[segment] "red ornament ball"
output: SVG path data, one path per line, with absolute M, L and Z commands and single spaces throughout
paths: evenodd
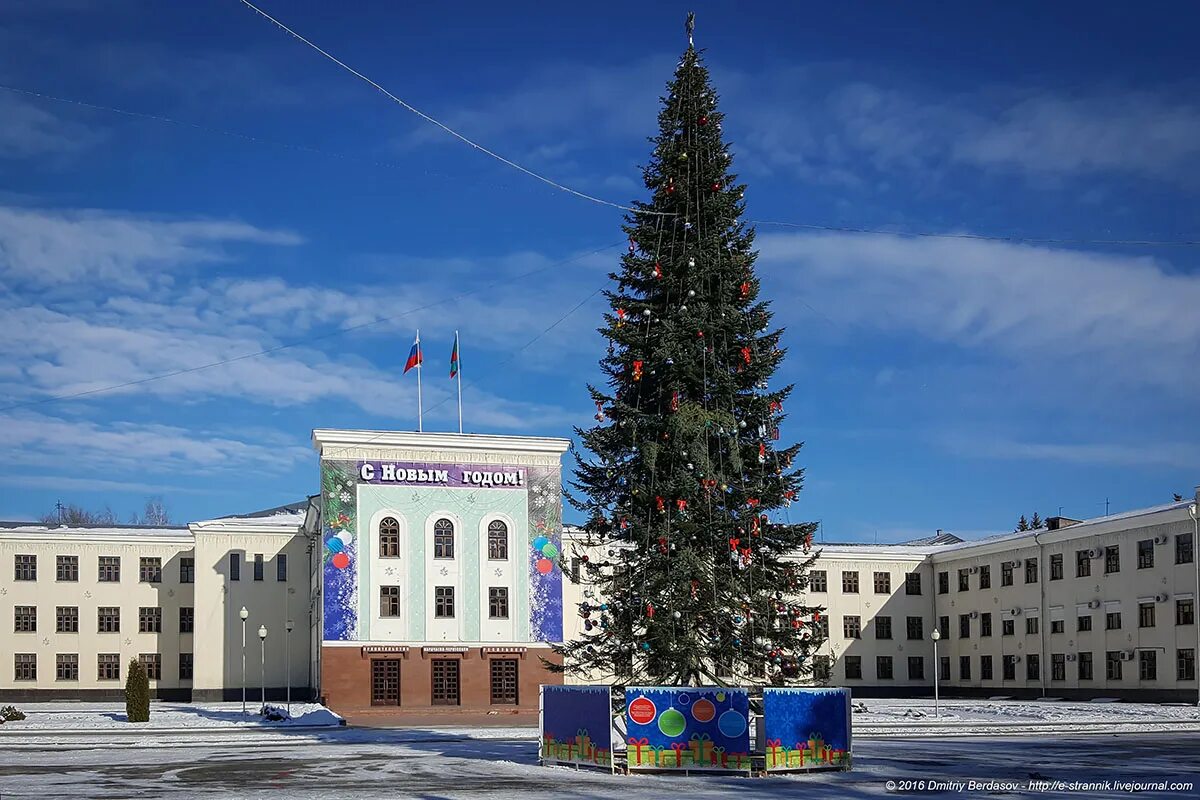
M 349 556 L 346 553 L 342 552 L 334 555 L 331 559 L 334 567 L 340 570 L 348 567 L 350 562 Z
M 701 126 L 706 125 L 708 120 L 707 116 L 700 116 L 698 121 Z

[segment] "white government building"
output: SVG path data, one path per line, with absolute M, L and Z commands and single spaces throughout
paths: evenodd
M 518 706 L 536 709 L 539 683 L 562 682 L 541 661 L 553 657 L 547 643 L 584 636 L 576 608 L 588 590 L 565 576 L 582 552 L 579 535 L 561 524 L 561 458 L 568 440 L 530 437 L 317 429 L 322 492 L 292 506 L 176 526 L 49 526 L 25 522 L 0 522 L 0 624 L 13 626 L 0 640 L 0 700 L 119 697 L 130 658 L 146 663 L 156 696 L 184 700 L 238 699 L 245 684 L 251 697 L 279 698 L 290 683 L 293 698 L 321 697 L 336 709 Z M 940 632 L 938 674 L 946 694 L 1184 700 L 1196 697 L 1196 511 L 1200 487 L 1194 499 L 1082 521 L 1051 517 L 1046 528 L 966 542 L 948 533 L 900 545 L 820 544 L 806 603 L 823 606 L 830 633 L 817 662 L 831 684 L 851 687 L 858 695 L 931 693 L 934 670 L 932 631 Z

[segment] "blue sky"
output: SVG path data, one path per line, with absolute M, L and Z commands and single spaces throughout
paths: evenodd
M 174 125 L 0 89 L 0 518 L 36 518 L 60 499 L 128 514 L 160 494 L 177 520 L 267 508 L 317 491 L 312 427 L 414 428 L 415 380 L 399 373 L 418 325 L 426 348 L 427 430 L 456 426 L 447 362 L 454 328 L 462 330 L 467 430 L 562 436 L 592 420 L 584 382 L 597 376 L 599 289 L 621 249 L 620 212 L 562 194 L 475 152 L 393 104 L 233 0 L 187 3 L 10 0 L 0 21 L 0 84 L 174 120 Z M 791 352 L 779 379 L 797 384 L 783 438 L 805 440 L 806 487 L 790 518 L 822 520 L 827 538 L 892 541 L 942 528 L 970 535 L 1007 529 L 1021 512 L 1085 516 L 1168 501 L 1200 481 L 1200 247 L 1052 244 L 868 235 L 759 225 L 760 273 Z M 1200 84 L 1193 38 L 1198 12 L 1180 3 L 747 4 L 704 3 L 696 31 L 722 101 L 751 220 L 1046 239 L 1199 240 Z M 582 191 L 622 203 L 636 197 L 661 92 L 683 45 L 684 4 L 612 2 L 587 10 L 577 5 L 263 2 L 263 7 L 402 97 L 504 155 Z M 67 401 L 43 401 L 297 342 L 264 356 Z

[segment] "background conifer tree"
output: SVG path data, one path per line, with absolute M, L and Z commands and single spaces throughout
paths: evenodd
M 147 671 L 139 659 L 133 658 L 129 663 L 125 688 L 125 694 L 127 722 L 149 722 L 150 690 Z

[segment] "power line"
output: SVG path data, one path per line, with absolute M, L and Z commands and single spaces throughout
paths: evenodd
M 1152 246 L 1200 246 L 1200 240 L 1155 240 L 1044 238 L 1009 235 L 993 235 L 962 233 L 908 232 L 896 230 L 811 224 L 764 220 L 748 220 L 749 225 L 771 225 L 818 231 L 898 236 L 903 237 L 974 240 L 1037 244 L 1080 245 L 1129 245 Z

